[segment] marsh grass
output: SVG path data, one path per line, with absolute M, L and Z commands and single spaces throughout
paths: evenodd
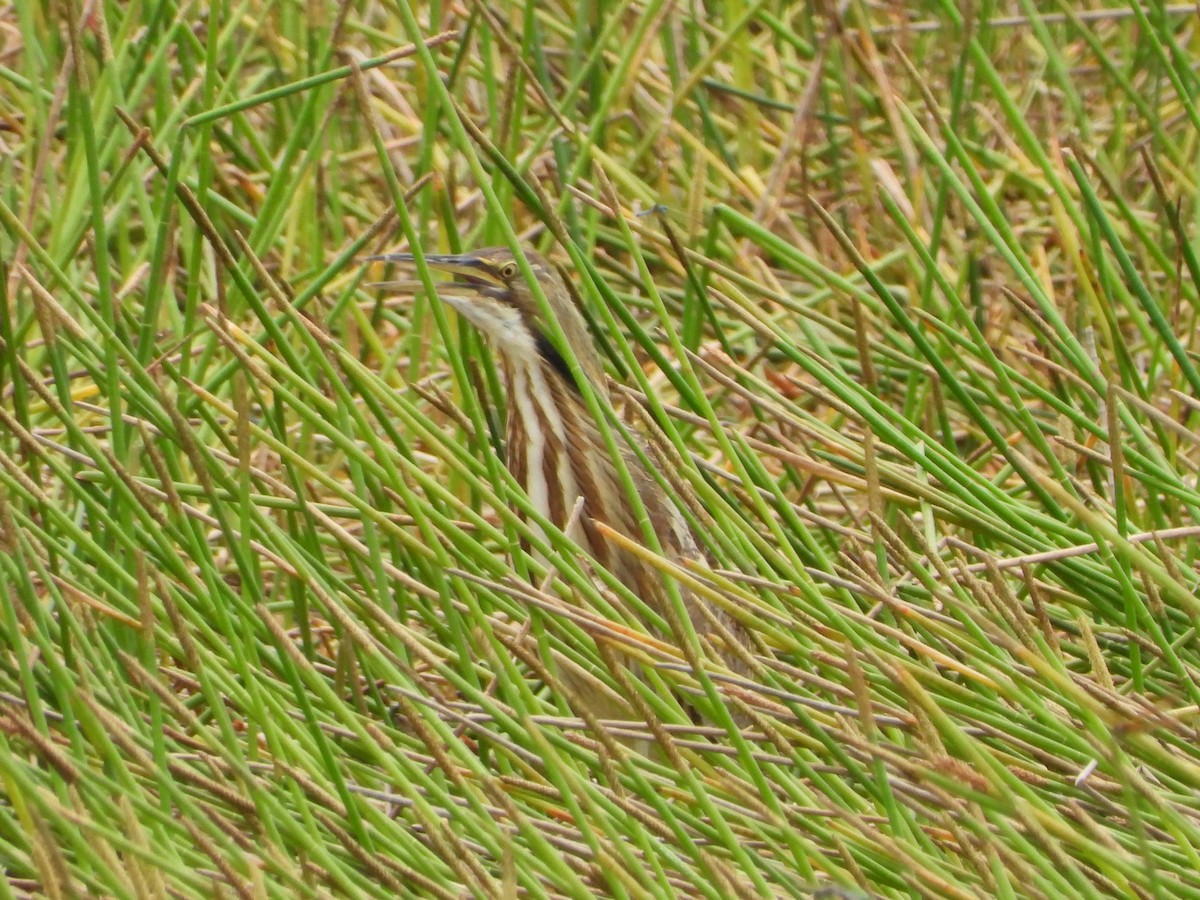
M 193 5 L 73 3 L 0 7 L 0 221 L 0 860 L 3 896 L 752 896 L 812 894 L 951 897 L 1186 896 L 1200 893 L 1197 407 L 1196 20 L 1193 6 L 1074 10 L 1061 4 L 784 4 L 311 4 L 246 2 L 203 11 Z M 440 252 L 518 241 L 551 253 L 571 274 L 613 376 L 614 428 L 653 434 L 654 462 L 702 536 L 712 567 L 657 565 L 743 618 L 761 642 L 753 683 L 689 666 L 651 624 L 622 618 L 635 601 L 558 533 L 543 543 L 522 524 L 529 506 L 500 463 L 504 398 L 485 346 L 425 293 L 401 301 L 368 286 L 386 275 L 365 257 L 405 245 Z M 594 673 L 599 688 L 642 692 L 654 722 L 588 725 L 575 719 L 555 671 L 565 658 Z M 638 660 L 641 679 L 607 669 L 598 645 Z M 648 759 L 625 751 L 650 726 L 668 737 Z M 720 695 L 755 721 L 740 731 L 713 701 Z M 681 696 L 716 724 L 693 724 Z

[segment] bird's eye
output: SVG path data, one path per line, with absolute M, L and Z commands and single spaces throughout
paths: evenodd
M 512 262 L 506 264 L 501 268 L 500 273 L 501 277 L 507 280 L 516 277 L 518 270 L 517 265 Z

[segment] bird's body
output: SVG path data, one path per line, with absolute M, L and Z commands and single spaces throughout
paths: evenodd
M 462 256 L 425 256 L 430 268 L 454 273 L 459 279 L 439 289 L 439 296 L 472 322 L 487 338 L 499 358 L 507 400 L 506 464 L 541 515 L 568 534 L 654 611 L 670 623 L 669 597 L 660 572 L 602 535 L 600 523 L 639 543 L 645 543 L 641 523 L 571 367 L 554 345 L 539 306 L 508 248 L 493 248 Z M 556 270 L 535 252 L 524 252 L 578 366 L 578 376 L 586 379 L 599 402 L 608 403 L 601 362 L 583 319 Z M 685 518 L 621 435 L 615 434 L 616 443 L 653 530 L 667 559 L 700 556 Z M 746 671 L 738 654 L 726 645 L 729 637 L 744 643 L 745 633 L 735 619 L 684 590 L 682 594 L 686 613 L 699 636 L 710 639 L 719 659 L 738 672 Z M 617 710 L 611 702 L 597 700 L 596 714 L 602 717 L 627 717 L 628 709 Z M 411 263 L 412 257 L 389 256 L 384 259 Z

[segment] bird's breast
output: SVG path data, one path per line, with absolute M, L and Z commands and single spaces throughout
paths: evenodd
M 571 447 L 577 428 L 573 404 L 564 402 L 562 391 L 542 366 L 511 367 L 507 374 L 508 396 L 508 467 L 527 493 L 534 509 L 560 528 L 566 528 L 581 494 L 572 459 Z

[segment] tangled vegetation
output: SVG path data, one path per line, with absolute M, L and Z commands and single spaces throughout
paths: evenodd
M 258 0 L 219 4 L 70 1 L 0 6 L 0 864 L 2 896 L 1157 897 L 1200 895 L 1200 655 L 1196 195 L 1200 125 L 1195 6 L 1010 3 L 407 3 Z M 614 591 L 561 534 L 532 546 L 521 494 L 502 466 L 504 397 L 486 346 L 428 295 L 389 297 L 369 256 L 395 247 L 444 252 L 518 242 L 546 253 L 567 271 L 607 361 L 616 424 L 650 435 L 658 471 L 702 536 L 710 565 L 654 564 L 746 623 L 760 644 L 752 680 L 689 664 L 659 628 L 619 618 Z M 594 675 L 598 688 L 642 692 L 654 720 L 591 728 L 574 717 L 553 663 L 566 658 Z M 638 661 L 640 679 L 608 669 L 605 647 Z M 667 736 L 645 757 L 627 747 L 650 727 Z

